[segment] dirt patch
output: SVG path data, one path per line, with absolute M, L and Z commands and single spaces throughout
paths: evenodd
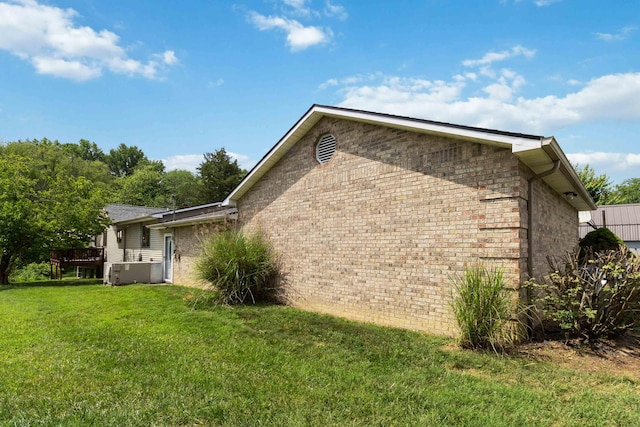
M 628 335 L 615 340 L 603 340 L 593 345 L 589 345 L 578 339 L 564 340 L 558 339 L 522 344 L 515 349 L 514 355 L 554 364 L 573 369 L 586 372 L 621 375 L 640 379 L 640 337 Z

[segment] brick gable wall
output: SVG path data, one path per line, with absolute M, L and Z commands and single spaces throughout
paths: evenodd
M 510 150 L 446 138 L 326 117 L 312 129 L 238 201 L 239 223 L 247 229 L 262 229 L 281 256 L 288 296 L 293 304 L 303 308 L 363 321 L 452 335 L 454 326 L 449 305 L 451 295 L 450 276 L 463 271 L 466 265 L 482 262 L 503 267 L 510 285 L 517 289 L 527 265 L 521 259 L 523 241 L 526 249 L 526 217 L 520 214 L 526 207 L 526 180 L 522 180 L 520 164 Z M 319 166 L 314 157 L 315 142 L 326 133 L 334 134 L 337 142 L 336 154 L 328 163 Z

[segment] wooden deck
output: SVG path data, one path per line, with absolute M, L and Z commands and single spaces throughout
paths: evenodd
M 82 248 L 59 250 L 52 251 L 50 255 L 51 275 L 52 278 L 61 278 L 62 274 L 62 268 L 71 266 L 76 267 L 91 267 L 95 268 L 97 274 L 101 274 L 104 263 L 104 248 L 98 248 L 92 247 L 90 248 Z

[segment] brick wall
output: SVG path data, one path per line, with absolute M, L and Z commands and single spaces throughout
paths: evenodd
M 173 266 L 173 277 L 172 282 L 177 285 L 193 287 L 203 287 L 208 284 L 199 280 L 196 278 L 195 263 L 202 253 L 202 244 L 215 233 L 220 231 L 229 225 L 225 224 L 217 224 L 213 224 L 195 225 L 173 228 L 175 251 Z
M 535 180 L 533 188 L 534 203 L 533 218 L 533 266 L 534 276 L 539 278 L 550 271 L 547 257 L 560 257 L 572 250 L 579 242 L 579 220 L 576 210 L 560 195 L 551 189 L 547 184 L 540 180 Z M 528 252 L 525 246 L 523 253 Z
M 510 150 L 338 119 L 325 117 L 238 201 L 239 221 L 246 228 L 261 228 L 269 237 L 282 258 L 285 282 L 291 302 L 299 307 L 358 320 L 450 335 L 455 330 L 450 309 L 450 276 L 464 271 L 466 265 L 482 262 L 505 267 L 510 285 L 518 287 L 523 264 L 520 257 L 524 228 L 520 213 L 523 203 L 519 163 Z M 336 154 L 328 163 L 319 166 L 314 157 L 314 145 L 324 133 L 333 133 L 337 142 Z

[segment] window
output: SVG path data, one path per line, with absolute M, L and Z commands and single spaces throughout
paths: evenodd
M 316 146 L 316 160 L 321 164 L 327 163 L 332 157 L 335 152 L 336 148 L 336 140 L 334 136 L 330 134 L 326 134 L 320 138 Z
M 142 226 L 142 234 L 141 247 L 144 248 L 149 248 L 150 246 L 150 230 L 147 226 Z

